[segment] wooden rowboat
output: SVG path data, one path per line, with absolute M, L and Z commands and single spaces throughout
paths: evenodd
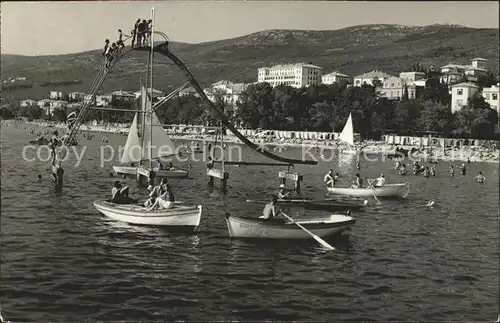
M 333 194 L 342 195 L 362 197 L 373 197 L 374 195 L 377 197 L 399 197 L 404 198 L 409 194 L 410 188 L 410 183 L 401 183 L 399 184 L 386 184 L 382 187 L 366 188 L 357 188 L 335 187 L 327 187 L 328 192 Z
M 133 224 L 159 226 L 181 229 L 186 229 L 193 232 L 197 232 L 201 219 L 202 209 L 202 205 L 192 206 L 182 206 L 176 205 L 172 208 L 168 209 L 158 209 L 147 211 L 148 208 L 135 204 L 117 204 L 104 200 L 94 201 L 94 205 L 99 212 L 112 219 Z
M 156 177 L 162 177 L 181 178 L 186 177 L 189 175 L 189 171 L 184 170 L 180 169 L 167 170 L 163 169 L 161 170 L 158 168 L 154 168 L 155 173 Z M 137 173 L 137 167 L 127 166 L 113 166 L 113 170 L 118 174 L 131 175 L 136 175 Z
M 226 223 L 228 228 L 229 234 L 231 238 L 250 238 L 273 239 L 312 239 L 310 235 L 295 224 L 283 218 L 276 218 L 271 220 L 241 217 L 237 217 L 226 213 Z M 350 227 L 355 223 L 356 219 L 349 216 L 337 214 L 334 214 L 329 216 L 304 219 L 295 221 L 317 236 L 324 237 L 332 235 Z
M 354 210 L 360 210 L 364 208 L 364 205 L 360 204 L 348 203 L 331 203 L 323 201 L 318 201 L 306 199 L 277 199 L 276 205 L 282 206 L 297 207 L 301 207 L 305 209 L 314 210 L 331 211 Z M 269 203 L 269 200 L 255 200 L 247 199 L 246 202 L 251 203 L 265 204 Z

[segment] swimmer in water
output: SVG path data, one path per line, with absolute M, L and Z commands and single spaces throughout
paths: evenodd
M 37 177 L 38 182 L 41 182 L 42 178 L 42 177 L 39 173 Z

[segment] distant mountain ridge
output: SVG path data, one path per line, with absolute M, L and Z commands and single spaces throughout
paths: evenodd
M 255 82 L 257 78 L 257 68 L 279 64 L 299 62 L 309 62 L 322 67 L 324 75 L 334 70 L 353 76 L 376 69 L 395 75 L 410 68 L 416 61 L 426 65 L 442 66 L 448 63 L 469 63 L 471 58 L 482 57 L 489 60 L 491 70 L 498 74 L 498 49 L 499 29 L 481 29 L 452 25 L 409 26 L 376 24 L 353 26 L 337 30 L 321 31 L 293 30 L 267 30 L 235 38 L 195 44 L 171 42 L 170 48 L 188 67 L 203 86 L 225 79 L 237 82 Z M 8 101 L 26 98 L 38 99 L 46 95 L 47 88 L 41 88 L 36 85 L 49 80 L 82 79 L 83 85 L 60 87 L 61 91 L 77 91 L 86 92 L 102 63 L 101 49 L 72 54 L 35 56 L 1 55 L 2 80 L 15 76 L 24 76 L 34 83 L 34 88 L 5 91 L 1 95 Z M 147 54 L 133 51 L 122 60 L 104 83 L 103 92 L 121 89 L 128 90 L 137 90 L 141 73 L 146 70 Z M 155 88 L 168 90 L 186 81 L 181 72 L 164 57 L 155 54 Z

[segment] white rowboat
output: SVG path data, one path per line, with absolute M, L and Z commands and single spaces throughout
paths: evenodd
M 233 216 L 226 214 L 226 223 L 228 228 L 229 234 L 231 238 L 250 238 L 273 239 L 312 239 L 310 235 L 295 224 L 283 218 L 276 218 L 271 220 L 239 217 Z M 353 225 L 356 220 L 350 216 L 334 214 L 329 216 L 299 220 L 295 221 L 317 236 L 322 237 L 330 236 L 343 230 Z
M 398 184 L 386 184 L 382 187 L 366 188 L 357 188 L 335 187 L 327 187 L 328 193 L 339 195 L 355 196 L 362 197 L 373 197 L 374 195 L 377 197 L 399 197 L 404 198 L 409 194 L 410 188 L 410 183 L 400 183 Z
M 197 232 L 201 219 L 202 209 L 202 205 L 194 206 L 175 206 L 169 209 L 158 209 L 147 211 L 148 208 L 135 204 L 117 204 L 104 200 L 94 201 L 94 205 L 99 212 L 110 218 L 115 220 L 133 224 L 159 226 L 183 229 L 188 229 L 193 232 Z
M 187 177 L 189 173 L 189 172 L 181 169 L 167 170 L 161 170 L 158 168 L 153 168 L 154 172 L 155 170 L 156 177 Z M 137 167 L 127 166 L 113 166 L 113 170 L 118 174 L 135 175 L 137 174 Z

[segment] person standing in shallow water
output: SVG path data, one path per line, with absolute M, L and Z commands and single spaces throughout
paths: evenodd
M 476 177 L 473 179 L 478 183 L 484 183 L 486 179 L 486 177 L 482 174 L 481 170 Z

